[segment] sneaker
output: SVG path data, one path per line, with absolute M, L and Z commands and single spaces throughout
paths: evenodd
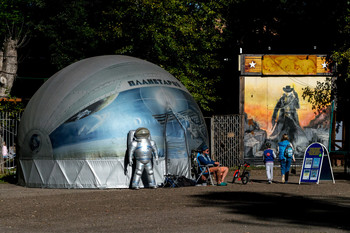
M 223 182 L 219 184 L 216 185 L 219 186 L 227 186 L 227 183 Z

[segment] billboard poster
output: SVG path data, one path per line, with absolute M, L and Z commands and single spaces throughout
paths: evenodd
M 240 64 L 239 68 L 241 72 L 241 111 L 244 115 L 244 159 L 258 161 L 262 161 L 263 150 L 267 141 L 271 144 L 273 149 L 277 149 L 277 145 L 281 140 L 283 134 L 287 134 L 293 145 L 296 158 L 303 159 L 304 152 L 310 143 L 315 142 L 319 142 L 327 146 L 329 138 L 331 107 L 329 106 L 320 113 L 316 114 L 311 103 L 302 97 L 303 89 L 308 87 L 312 90 L 317 86 L 318 82 L 324 82 L 332 73 L 325 55 L 313 55 L 309 54 L 305 55 L 261 54 L 242 54 L 239 59 Z M 315 174 L 306 172 L 305 176 L 314 177 Z M 314 160 L 314 165 L 318 162 Z
M 265 142 L 270 142 L 275 150 L 283 134 L 287 134 L 295 149 L 296 158 L 302 158 L 305 150 L 310 143 L 315 141 L 320 142 L 325 145 L 328 145 L 331 109 L 330 107 L 326 109 L 320 114 L 316 114 L 310 103 L 302 98 L 303 88 L 309 87 L 314 89 L 318 82 L 325 82 L 326 76 L 244 76 L 244 106 L 245 122 L 244 145 L 245 148 L 244 153 L 245 158 L 261 158 L 264 148 Z

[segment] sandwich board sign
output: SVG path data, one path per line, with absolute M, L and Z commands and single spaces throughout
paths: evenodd
M 319 184 L 319 180 L 332 180 L 334 184 L 335 182 L 328 152 L 326 148 L 323 144 L 316 142 L 309 145 L 305 151 L 304 156 L 301 173 L 300 175 L 299 184 L 303 182 L 308 183 L 315 183 Z

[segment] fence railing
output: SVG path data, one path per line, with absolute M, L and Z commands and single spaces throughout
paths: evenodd
M 20 113 L 0 112 L 0 140 L 1 144 L 0 165 L 0 173 L 8 173 L 10 174 L 16 172 L 16 159 L 15 161 L 16 153 L 16 144 L 18 127 L 21 115 Z
M 241 132 L 241 115 L 216 115 L 211 118 L 211 154 L 213 154 L 216 160 L 221 162 L 224 166 L 232 167 L 237 166 L 242 158 L 241 151 L 241 146 L 243 142 L 243 136 Z M 14 173 L 16 170 L 16 144 L 18 127 L 20 120 L 21 114 L 17 114 L 5 112 L 0 112 L 0 138 L 1 146 L 6 145 L 6 149 L 2 147 L 2 153 L 0 153 L 0 173 Z M 3 150 L 7 150 L 7 154 L 3 154 Z
M 225 166 L 232 167 L 236 166 L 240 164 L 242 159 L 241 146 L 243 142 L 243 136 L 241 131 L 242 127 L 242 121 L 241 123 L 242 115 L 214 115 L 211 119 L 211 154 L 214 155 L 215 159 L 221 163 Z

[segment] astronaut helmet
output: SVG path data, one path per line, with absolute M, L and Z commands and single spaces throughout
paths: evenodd
M 134 136 L 138 139 L 145 139 L 149 138 L 150 134 L 150 131 L 146 128 L 141 127 L 141 128 L 136 129 Z

